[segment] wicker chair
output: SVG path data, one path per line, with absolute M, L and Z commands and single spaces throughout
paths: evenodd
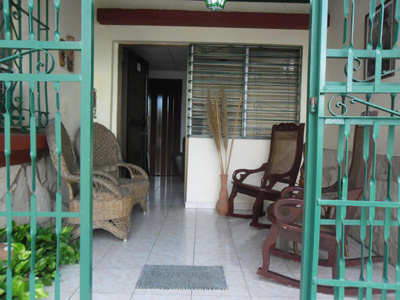
M 97 171 L 93 173 L 93 229 L 103 229 L 108 231 L 117 237 L 127 241 L 131 227 L 131 213 L 133 205 L 133 193 L 127 189 L 119 186 L 108 174 L 104 172 Z M 69 212 L 80 212 L 80 194 L 79 190 L 80 182 L 80 175 L 72 143 L 64 126 L 61 123 L 61 137 L 62 151 L 60 157 L 61 175 L 69 189 Z M 54 119 L 51 119 L 47 127 L 46 136 L 51 158 L 54 166 L 57 170 L 58 162 L 58 158 L 56 150 L 56 128 Z M 77 238 L 80 234 L 80 222 L 79 218 L 65 218 L 66 224 L 75 228 L 71 238 Z
M 147 210 L 147 195 L 150 185 L 149 178 L 145 171 L 140 167 L 136 165 L 127 163 L 123 161 L 119 144 L 113 133 L 104 126 L 98 123 L 93 123 L 93 168 L 96 172 L 98 170 L 106 172 L 116 180 L 119 184 L 121 186 L 133 192 L 134 196 L 134 205 L 139 203 L 145 213 Z M 80 153 L 80 130 L 78 130 L 75 139 L 75 150 L 79 159 Z M 122 168 L 128 170 L 130 178 L 122 178 L 120 172 Z

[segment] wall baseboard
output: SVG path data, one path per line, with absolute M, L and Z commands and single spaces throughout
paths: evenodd
M 195 208 L 208 209 L 215 209 L 216 202 L 196 202 L 188 201 L 186 202 L 185 203 L 185 208 L 189 208 L 191 209 Z M 235 208 L 243 210 L 251 210 L 253 203 L 235 203 Z

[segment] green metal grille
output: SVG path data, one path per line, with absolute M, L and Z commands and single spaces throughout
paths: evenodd
M 21 5 L 21 1 L 3 0 L 2 13 L 4 21 L 1 30 L 3 35 L 0 41 L 3 55 L 0 63 L 7 63 L 9 71 L 12 65 L 18 66 L 18 71 L 13 73 L 5 72 L 0 73 L 0 81 L 4 82 L 5 98 L 2 114 L 2 124 L 4 128 L 4 137 L 6 168 L 6 211 L 0 211 L 0 217 L 6 217 L 7 221 L 6 229 L 8 253 L 7 266 L 6 300 L 12 300 L 12 287 L 11 250 L 12 220 L 16 217 L 30 217 L 31 254 L 29 285 L 29 299 L 35 299 L 35 288 L 36 280 L 34 272 L 35 264 L 35 247 L 37 231 L 37 219 L 43 217 L 50 217 L 55 219 L 55 231 L 57 238 L 57 250 L 54 299 L 60 299 L 60 236 L 63 217 L 80 218 L 81 222 L 81 228 L 80 299 L 91 299 L 92 278 L 92 128 L 93 44 L 94 0 L 86 0 L 81 2 L 81 41 L 67 42 L 60 42 L 60 30 L 59 17 L 62 13 L 60 0 L 48 1 L 40 1 L 28 0 L 24 2 L 27 6 L 26 10 L 18 9 Z M 80 213 L 63 212 L 61 208 L 62 202 L 62 195 L 60 189 L 61 177 L 60 165 L 58 166 L 57 189 L 55 204 L 55 211 L 37 211 L 37 202 L 35 177 L 36 171 L 36 138 L 37 128 L 46 126 L 49 113 L 46 99 L 45 112 L 41 105 L 43 98 L 47 99 L 47 89 L 54 85 L 56 110 L 55 115 L 57 154 L 60 158 L 62 148 L 61 139 L 60 86 L 65 82 L 75 82 L 80 85 L 81 95 L 81 137 L 88 143 L 82 143 L 81 156 L 81 185 L 80 189 L 81 209 Z M 11 137 L 11 128 L 26 117 L 20 116 L 21 106 L 15 106 L 15 94 L 17 89 L 26 90 L 28 105 L 26 109 L 30 139 L 30 152 L 32 168 L 32 195 L 30 201 L 31 211 L 14 211 L 10 179 L 10 157 L 12 152 Z M 54 56 L 60 50 L 73 50 L 81 52 L 81 73 L 67 74 L 53 74 L 55 60 Z M 14 13 L 27 15 L 28 37 L 20 35 L 20 28 L 15 32 L 15 24 L 11 22 Z M 54 28 L 40 22 L 40 13 L 45 11 L 47 23 L 49 12 L 54 13 L 55 21 Z M 46 38 L 42 41 L 39 32 L 44 29 Z M 51 33 L 53 41 L 48 40 Z M 44 90 L 44 96 L 39 92 Z M 38 28 L 35 32 L 35 23 Z M 18 103 L 22 105 L 20 99 Z
M 5 19 L 3 14 L 1 14 L 0 21 L 0 36 L 3 40 L 8 27 L 13 40 L 22 40 L 25 28 L 29 28 L 29 35 L 38 41 L 43 40 L 48 41 L 50 28 L 49 25 L 49 0 L 37 0 L 36 10 L 32 5 L 28 5 L 21 0 L 9 0 L 10 18 L 6 20 L 10 23 L 6 24 Z M 18 49 L 2 48 L 0 51 L 0 61 L 1 73 L 16 73 L 21 74 L 25 72 L 31 73 L 34 68 L 43 70 L 41 72 L 50 73 L 54 67 L 54 61 L 48 52 L 43 49 L 37 50 Z M 29 94 L 23 92 L 29 88 L 21 81 L 13 81 L 10 88 L 11 100 L 9 108 L 11 116 L 11 126 L 26 132 L 30 126 L 30 115 L 32 111 L 30 105 Z M 48 100 L 48 87 L 47 82 L 39 82 L 35 82 L 37 98 L 35 102 L 35 113 L 37 117 L 37 128 L 45 128 L 48 122 L 49 113 Z M 5 84 L 2 80 L 0 91 L 0 111 L 4 113 L 6 104 L 5 93 Z M 0 117 L 0 126 L 4 126 L 4 118 Z M 0 2 L 0 8 L 3 9 L 3 4 Z
M 393 60 L 400 58 L 400 52 L 397 47 L 400 25 L 400 1 L 364 1 L 346 0 L 340 1 L 341 12 L 340 16 L 343 23 L 343 45 L 337 49 L 327 48 L 328 34 L 328 10 L 331 0 L 311 1 L 310 50 L 308 93 L 310 101 L 308 108 L 307 129 L 306 166 L 304 220 L 301 285 L 301 299 L 308 300 L 317 299 L 317 286 L 333 287 L 334 291 L 334 299 L 344 299 L 347 292 L 353 288 L 360 299 L 388 299 L 390 293 L 394 293 L 395 299 L 400 299 L 400 258 L 397 258 L 395 276 L 389 277 L 389 238 L 394 238 L 397 242 L 396 251 L 399 255 L 399 236 L 393 234 L 392 229 L 398 229 L 400 222 L 400 190 L 397 190 L 397 199 L 391 198 L 394 193 L 393 180 L 399 182 L 400 174 L 394 174 L 393 169 L 395 149 L 395 130 L 400 124 L 399 113 L 396 107 L 400 84 L 395 80 L 385 80 L 386 76 L 394 74 L 398 69 L 393 69 Z M 367 171 L 367 160 L 372 159 L 371 175 L 365 175 L 363 197 L 358 201 L 348 198 L 349 139 L 354 125 L 364 125 L 363 162 Z M 336 199 L 325 199 L 321 196 L 325 139 L 331 127 L 336 127 L 338 134 L 337 150 L 338 178 L 338 195 Z M 334 226 L 336 233 L 337 251 L 336 278 L 327 279 L 322 277 L 318 270 L 320 225 Z M 349 279 L 344 248 L 346 242 L 344 232 L 346 226 L 359 227 L 359 237 L 361 241 L 358 279 Z M 379 174 L 377 168 L 378 144 L 386 143 L 384 150 L 387 160 L 387 189 L 385 199 L 378 199 L 378 195 L 382 190 L 382 186 L 377 183 Z M 383 232 L 384 239 L 383 262 L 382 273 L 377 276 L 373 259 L 373 242 L 377 231 Z M 357 25 L 355 20 L 357 15 L 364 12 L 367 7 L 365 35 L 368 39 L 364 48 L 354 42 Z M 344 70 L 342 80 L 329 81 L 332 64 L 344 63 Z M 321 207 L 325 205 L 334 206 L 336 214 L 336 219 L 321 219 Z M 393 40 L 388 44 L 384 40 L 384 22 L 393 22 Z M 353 207 L 358 208 L 360 213 L 357 219 L 346 219 L 348 210 Z M 361 74 L 366 63 L 373 65 L 372 73 Z M 369 129 L 372 129 L 372 152 L 369 151 Z M 378 118 L 369 115 L 371 109 L 380 111 Z M 378 218 L 377 210 L 384 210 L 384 218 Z M 395 210 L 397 218 L 390 217 Z M 358 116 L 364 110 L 365 116 Z M 380 296 L 372 296 L 377 291 Z M 393 16 L 389 15 L 392 8 Z M 387 136 L 384 141 L 382 134 Z

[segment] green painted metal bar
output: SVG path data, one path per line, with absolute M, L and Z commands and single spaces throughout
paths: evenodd
M 81 210 L 81 234 L 80 241 L 81 245 L 80 286 L 80 299 L 92 300 L 92 230 L 93 192 L 92 188 L 93 160 L 92 151 L 93 137 L 92 133 L 93 129 L 93 65 L 94 13 L 94 0 L 82 1 L 81 7 L 82 11 L 81 15 L 82 33 L 82 64 L 81 68 L 82 72 L 81 93 L 81 136 L 85 143 L 81 143 L 81 184 L 80 188 Z
M 363 82 L 354 82 L 353 84 L 352 93 L 357 93 L 361 94 L 370 93 L 384 94 L 391 93 L 400 93 L 400 88 L 399 84 L 395 83 L 381 83 L 380 89 L 376 89 L 370 84 Z M 340 94 L 341 93 L 348 93 L 346 83 L 342 82 L 327 82 L 325 86 L 322 88 L 321 92 L 324 93 Z
M 400 203 L 396 202 L 378 202 L 364 203 L 359 201 L 351 200 L 337 200 L 323 199 L 319 199 L 318 201 L 319 205 L 328 205 L 341 207 L 342 206 L 354 206 L 361 207 L 382 208 L 400 208 Z
M 29 95 L 31 113 L 29 121 L 30 125 L 30 150 L 32 177 L 32 193 L 30 201 L 31 213 L 30 219 L 31 249 L 30 270 L 29 281 L 29 285 L 30 299 L 33 300 L 35 299 L 35 295 L 36 277 L 35 273 L 36 253 L 36 245 L 37 223 L 37 198 L 35 194 L 36 192 L 36 159 L 37 155 L 36 148 L 36 127 L 35 104 L 35 82 L 33 81 L 29 83 L 29 89 L 30 97 Z
M 6 204 L 6 224 L 7 246 L 7 260 L 6 283 L 6 300 L 12 300 L 12 281 L 11 258 L 11 253 L 12 221 L 12 200 L 10 177 L 10 166 L 11 144 L 11 115 L 10 111 L 11 101 L 11 94 L 10 92 L 11 84 L 10 80 L 5 82 L 6 90 L 6 112 L 4 115 L 5 123 L 4 140 L 5 148 L 4 150 L 6 162 L 6 172 L 7 174 L 6 179 L 7 183 Z M 5 0 L 3 1 L 4 7 L 8 5 L 5 3 L 9 1 Z
M 379 133 L 379 123 L 375 123 L 373 126 L 373 154 L 372 177 L 369 182 L 370 191 L 369 200 L 372 203 L 376 201 L 376 169 L 377 141 Z M 369 235 L 369 246 L 367 266 L 367 281 L 373 282 L 373 263 L 372 259 L 373 255 L 372 249 L 373 245 L 373 228 L 374 227 L 370 226 Z M 370 206 L 369 215 L 369 219 L 371 223 L 375 218 L 375 208 L 372 206 Z M 372 299 L 372 289 L 370 285 L 366 290 L 366 295 L 368 299 Z
M 370 136 L 369 134 L 370 126 L 364 126 L 363 149 L 364 173 L 364 187 L 368 186 L 367 185 L 368 181 L 368 161 L 370 153 L 369 152 L 369 140 Z M 367 207 L 361 207 L 360 226 L 360 233 L 361 249 L 361 253 L 360 257 L 365 257 L 365 248 L 366 230 L 368 225 L 367 220 Z M 360 272 L 359 281 L 362 282 L 366 280 L 364 273 L 364 268 L 365 264 L 363 258 L 360 261 Z M 364 295 L 364 288 L 360 287 L 358 293 L 358 298 L 359 300 L 363 299 Z M 366 203 L 367 199 L 367 189 L 365 188 L 363 190 L 362 202 Z
M 80 82 L 81 80 L 81 75 L 79 74 L 15 74 L 1 73 L 0 76 L 0 81 L 10 80 L 13 81 L 30 81 L 35 80 L 33 81 L 54 82 L 58 81 L 71 82 Z
M 350 125 L 346 123 L 340 126 L 339 128 L 338 151 L 337 160 L 339 168 L 338 173 L 338 198 L 341 198 L 343 202 L 347 199 L 348 185 L 348 147 L 350 132 Z M 344 221 L 346 217 L 346 207 L 341 206 L 337 208 L 336 217 L 336 231 L 337 253 L 337 270 L 336 279 L 343 280 L 345 279 L 345 269 L 344 244 L 345 246 L 344 237 Z M 339 287 L 335 291 L 335 299 L 342 299 L 344 296 L 344 289 Z M 343 164 L 343 158 L 344 160 L 344 167 Z
M 343 38 L 343 49 L 347 49 L 348 33 L 348 24 L 349 6 L 349 0 L 344 0 L 344 24 L 343 29 L 344 27 Z
M 55 23 L 54 40 L 57 42 L 61 41 L 60 40 L 59 26 L 59 22 L 60 4 L 60 0 L 54 0 L 55 16 Z
M 355 58 L 356 57 L 361 59 L 364 58 L 376 58 L 376 51 L 374 50 L 362 49 L 354 49 L 353 53 Z M 346 58 L 348 57 L 347 50 L 345 49 L 327 49 L 327 58 Z M 387 58 L 400 58 L 400 53 L 396 52 L 392 50 L 387 50 L 383 49 L 382 52 L 382 58 L 386 59 Z
M 327 18 L 323 18 L 325 13 L 327 16 L 327 3 L 322 1 L 312 1 L 310 3 L 310 30 L 308 80 L 308 99 L 315 97 L 318 99 L 318 114 L 308 104 L 307 111 L 306 161 L 322 161 L 323 155 L 323 140 L 324 124 L 318 117 L 318 115 L 324 115 L 323 98 L 319 92 L 324 83 L 324 78 L 325 68 L 321 63 L 326 55 L 322 42 L 326 39 Z M 304 213 L 304 228 L 302 238 L 303 242 L 300 300 L 315 300 L 317 288 L 314 278 L 318 273 L 318 256 L 319 240 L 316 236 L 319 236 L 319 218 L 320 206 L 316 200 L 320 198 L 322 182 L 322 167 L 315 164 L 307 163 L 305 167 L 305 190 Z
M 378 220 L 374 219 L 372 223 L 367 219 L 366 221 L 365 219 L 365 225 L 374 226 L 381 226 L 381 227 L 385 226 L 384 220 Z M 362 223 L 361 220 L 346 220 L 342 223 L 345 225 L 354 226 L 361 226 Z M 337 224 L 336 223 L 335 219 L 321 219 L 320 224 L 323 225 L 327 225 L 334 226 Z M 390 222 L 390 226 L 395 227 L 400 225 L 400 224 L 397 220 L 393 220 Z M 366 205 L 362 207 L 369 207 Z
M 59 96 L 60 83 L 55 81 L 54 85 L 56 100 L 56 109 L 55 120 L 56 142 L 57 166 L 57 182 L 56 205 L 56 235 L 57 239 L 56 260 L 55 285 L 55 299 L 58 300 L 60 299 L 60 280 L 61 276 L 60 271 L 60 240 L 62 221 L 61 215 L 62 209 L 62 203 L 61 180 L 61 166 L 62 144 L 61 122 L 60 105 L 60 94 Z
M 82 41 L 64 41 L 60 43 L 56 41 L 36 41 L 14 40 L 10 40 L 6 44 L 2 45 L 2 48 L 7 49 L 14 49 L 18 50 L 31 49 L 39 50 L 43 49 L 50 50 L 71 50 L 80 51 L 82 47 Z
M 62 218 L 80 218 L 81 214 L 78 212 L 62 212 L 61 215 Z M 28 217 L 30 216 L 30 212 L 26 211 L 12 211 L 10 215 L 12 217 Z M 37 213 L 37 217 L 40 218 L 46 217 L 49 218 L 54 218 L 58 215 L 54 212 L 44 212 L 38 211 Z M 0 217 L 7 217 L 8 215 L 8 211 L 1 211 L 0 213 Z
M 372 282 L 374 281 L 368 282 L 363 282 L 347 280 L 342 280 L 321 279 L 319 278 L 314 280 L 316 284 L 320 285 L 324 285 L 338 287 L 360 287 L 368 289 L 368 288 L 373 289 L 389 290 L 393 290 L 400 291 L 400 285 L 394 283 L 390 283 Z M 364 299 L 372 299 L 374 298 L 366 296 L 368 297 Z

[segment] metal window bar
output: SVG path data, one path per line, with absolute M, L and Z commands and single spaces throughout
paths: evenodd
M 10 14 L 6 25 L 4 14 L 1 14 L 0 25 L 1 36 L 8 30 L 15 40 L 23 40 L 22 31 L 24 25 L 29 27 L 29 32 L 28 37 L 30 41 L 41 41 L 41 32 L 44 31 L 44 37 L 47 42 L 49 39 L 49 9 L 48 0 L 38 0 L 36 9 L 34 6 L 34 1 L 26 1 L 27 9 L 23 7 L 22 0 L 8 0 Z M 27 52 L 29 62 L 23 64 L 23 55 L 25 49 L 15 49 L 12 53 L 10 48 L 2 48 L 0 60 L 1 70 L 2 73 L 10 73 L 14 72 L 21 73 L 27 72 L 32 73 L 34 66 L 43 68 L 44 72 L 51 72 L 49 61 L 49 54 L 42 49 Z M 29 100 L 29 96 L 25 97 L 23 91 L 23 82 L 14 81 L 11 90 L 12 98 L 11 107 L 12 127 L 19 128 L 24 132 L 28 132 L 30 115 Z M 36 103 L 37 125 L 38 129 L 47 127 L 49 113 L 48 106 L 48 90 L 47 83 L 38 81 L 36 89 L 38 99 Z M 0 111 L 5 111 L 5 95 L 3 90 L 0 95 Z M 0 119 L 0 126 L 4 126 L 4 121 L 2 116 Z M 15 56 L 13 60 L 5 59 L 10 57 Z M 42 21 L 42 12 L 46 17 Z M 0 3 L 1 8 L 3 11 L 3 3 Z M 36 63 L 34 63 L 35 57 L 36 55 Z M 43 61 L 42 56 L 44 56 L 44 63 Z M 28 18 L 25 21 L 24 17 Z
M 400 299 L 400 255 L 396 262 L 395 278 L 389 278 L 389 239 L 394 239 L 397 254 L 400 254 L 399 234 L 390 236 L 392 229 L 400 227 L 399 213 L 394 220 L 390 215 L 394 211 L 400 212 L 400 188 L 397 189 L 397 201 L 392 198 L 392 178 L 400 179 L 400 174 L 393 174 L 393 167 L 395 130 L 400 124 L 400 115 L 396 108 L 396 98 L 400 90 L 400 84 L 396 82 L 388 82 L 383 79 L 386 75 L 396 72 L 400 69 L 385 70 L 382 66 L 385 61 L 400 58 L 400 52 L 397 46 L 400 28 L 400 1 L 379 1 L 343 0 L 343 44 L 341 49 L 327 49 L 327 25 L 329 0 L 313 1 L 311 10 L 308 93 L 309 98 L 314 97 L 318 100 L 308 105 L 306 161 L 313 161 L 306 164 L 303 243 L 301 294 L 301 300 L 317 300 L 317 285 L 325 285 L 334 288 L 334 299 L 343 299 L 349 288 L 357 291 L 358 299 L 373 299 L 373 293 L 380 292 L 380 299 L 388 299 L 390 292 L 395 292 L 395 299 Z M 372 159 L 372 168 L 370 176 L 364 175 L 364 189 L 361 201 L 355 201 L 347 198 L 346 173 L 348 162 L 342 151 L 347 155 L 348 128 L 354 125 L 364 125 L 364 138 L 363 161 L 366 169 L 368 159 Z M 326 125 L 335 125 L 339 127 L 338 153 L 338 163 L 345 161 L 343 169 L 338 171 L 339 181 L 339 195 L 336 200 L 321 199 L 323 150 L 325 129 Z M 323 279 L 318 276 L 319 235 L 321 225 L 335 225 L 338 250 L 337 277 L 330 279 Z M 360 230 L 359 235 L 361 242 L 359 278 L 350 280 L 346 278 L 346 266 L 343 248 L 344 244 L 343 230 L 345 226 L 359 226 Z M 368 21 L 372 24 L 378 21 L 376 46 L 372 43 L 373 25 L 366 34 L 370 40 L 364 49 L 354 49 L 355 21 L 356 9 L 368 6 Z M 387 143 L 386 154 L 388 171 L 387 176 L 387 190 L 384 199 L 378 199 L 378 192 L 381 187 L 377 182 L 377 171 L 378 139 L 382 130 L 387 130 Z M 372 247 L 376 229 L 383 233 L 383 265 L 381 278 L 375 278 Z M 394 11 L 394 41 L 389 49 L 384 49 L 383 41 L 383 27 L 384 13 L 392 2 Z M 346 60 L 345 70 L 341 81 L 326 81 L 328 59 L 339 59 Z M 374 78 L 358 80 L 355 75 L 367 59 L 374 62 Z M 336 219 L 321 219 L 320 210 L 322 205 L 336 206 Z M 346 220 L 346 208 L 355 207 L 360 209 L 359 219 Z M 359 117 L 351 114 L 350 105 L 366 111 L 366 116 Z M 373 149 L 371 154 L 368 150 L 369 137 L 367 133 L 372 126 Z M 377 117 L 368 116 L 370 109 L 379 110 L 381 115 Z M 384 219 L 379 219 L 378 210 L 384 210 Z M 391 101 L 383 101 L 386 96 Z M 367 259 L 364 264 L 364 254 Z
M 242 93 L 243 99 L 240 116 L 238 124 L 237 137 L 248 138 L 268 138 L 273 124 L 283 122 L 298 122 L 299 118 L 300 85 L 301 69 L 301 53 L 299 48 L 293 47 L 283 47 L 236 45 L 191 45 L 189 75 L 188 136 L 207 137 L 211 135 L 207 125 L 205 109 L 205 105 L 207 98 L 207 91 L 210 86 L 212 97 L 218 96 L 221 84 L 227 96 L 229 118 L 229 127 L 233 128 L 238 102 Z
M 67 218 L 80 218 L 81 231 L 80 242 L 80 275 L 80 298 L 91 300 L 92 296 L 92 178 L 92 135 L 93 105 L 92 101 L 93 79 L 93 35 L 94 13 L 94 0 L 81 2 L 81 31 L 82 41 L 72 42 L 60 42 L 59 27 L 60 0 L 53 1 L 56 18 L 54 41 L 42 41 L 35 37 L 32 24 L 34 19 L 35 4 L 33 0 L 28 0 L 28 11 L 30 23 L 29 40 L 11 40 L 11 6 L 15 4 L 12 0 L 3 0 L 4 36 L 1 41 L 2 47 L 9 56 L 2 57 L 0 62 L 21 61 L 20 57 L 36 52 L 54 50 L 72 50 L 81 51 L 81 74 L 52 74 L 55 59 L 46 51 L 46 60 L 50 58 L 53 62 L 52 66 L 46 67 L 45 72 L 40 72 L 41 62 L 36 69 L 32 69 L 27 73 L 0 73 L 0 81 L 4 82 L 5 89 L 4 120 L 4 149 L 6 165 L 6 211 L 0 211 L 0 217 L 6 217 L 6 230 L 8 255 L 7 260 L 6 283 L 6 300 L 12 300 L 12 285 L 13 273 L 11 267 L 11 252 L 12 220 L 16 217 L 29 217 L 31 228 L 31 256 L 29 286 L 29 299 L 35 299 L 36 278 L 34 273 L 35 261 L 36 224 L 38 218 L 45 217 L 55 218 L 55 231 L 57 239 L 57 250 L 54 299 L 60 300 L 60 239 L 62 219 Z M 60 161 L 61 151 L 61 121 L 59 92 L 61 82 L 76 82 L 81 84 L 81 137 L 88 142 L 81 145 L 81 180 L 80 189 L 81 209 L 80 213 L 63 212 L 61 207 L 62 197 L 60 189 L 61 177 Z M 56 206 L 55 211 L 37 211 L 36 186 L 35 178 L 36 172 L 36 135 L 40 114 L 38 116 L 36 109 L 38 87 L 49 82 L 53 82 L 55 91 L 56 111 L 55 115 L 57 152 L 58 156 Z M 12 150 L 11 139 L 11 129 L 13 125 L 13 94 L 16 83 L 18 84 L 29 83 L 29 115 L 30 147 L 32 170 L 32 182 L 31 211 L 14 211 L 10 179 L 10 158 Z M 30 67 L 32 60 L 28 61 Z

